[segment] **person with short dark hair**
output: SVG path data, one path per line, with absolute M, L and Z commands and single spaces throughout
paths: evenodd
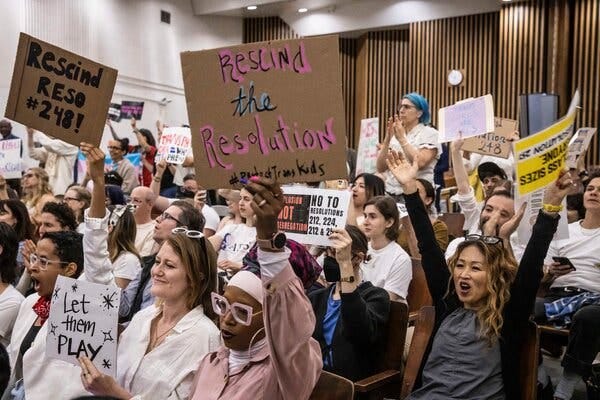
M 19 278 L 25 265 L 23 257 L 22 250 L 27 240 L 36 240 L 35 226 L 31 221 L 26 206 L 19 200 L 12 199 L 8 200 L 0 200 L 0 222 L 4 222 L 11 226 L 15 230 L 19 243 L 17 255 L 17 274 Z
M 43 236 L 46 232 L 60 230 L 66 230 L 77 231 L 78 225 L 75 215 L 69 206 L 64 203 L 52 202 L 47 202 L 42 209 L 40 217 L 40 224 L 38 229 L 40 236 Z
M 16 233 L 8 224 L 0 221 L 0 344 L 6 346 L 9 344 L 14 324 L 21 304 L 24 299 L 23 295 L 17 290 L 12 285 L 17 275 L 17 262 L 18 240 Z
M 332 245 L 327 248 L 324 263 L 325 279 L 333 284 L 329 287 L 318 290 L 308 294 L 317 320 L 313 336 L 320 344 L 322 352 L 324 369 L 354 381 L 367 377 L 377 372 L 378 365 L 383 349 L 386 325 L 389 317 L 390 301 L 388 294 L 384 289 L 374 286 L 370 281 L 362 281 L 360 270 L 361 262 L 368 258 L 368 240 L 362 231 L 357 227 L 349 225 L 345 228 L 335 228 L 330 236 Z

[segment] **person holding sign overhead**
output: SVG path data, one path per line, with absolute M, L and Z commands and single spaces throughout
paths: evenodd
M 401 201 L 402 188 L 390 173 L 386 164 L 386 159 L 390 149 L 401 152 L 411 161 L 417 157 L 419 161 L 419 168 L 418 177 L 433 183 L 433 173 L 435 165 L 442 152 L 441 146 L 438 142 L 438 131 L 427 125 L 430 121 L 430 113 L 428 101 L 418 93 L 414 92 L 405 95 L 402 99 L 396 115 L 388 120 L 385 137 L 377 159 L 377 171 L 384 174 L 387 193 L 394 197 L 397 201 Z
M 308 399 L 321 373 L 322 364 L 319 344 L 311 337 L 315 324 L 315 318 L 310 304 L 304 293 L 303 285 L 295 274 L 288 260 L 291 253 L 286 246 L 286 236 L 277 230 L 277 217 L 284 205 L 282 191 L 279 185 L 270 180 L 253 176 L 246 188 L 253 196 L 250 205 L 256 216 L 256 236 L 258 247 L 257 255 L 261 273 L 261 279 L 249 271 L 240 271 L 230 281 L 223 296 L 213 292 L 213 307 L 218 316 L 223 344 L 216 352 L 208 354 L 202 361 L 196 372 L 192 400 L 292 399 L 303 400 Z
M 80 357 L 81 381 L 87 390 L 98 395 L 108 395 L 124 399 L 137 398 L 176 399 L 188 397 L 195 369 L 203 355 L 218 347 L 218 330 L 212 321 L 214 317 L 210 303 L 210 294 L 216 287 L 216 254 L 199 231 L 189 230 L 185 227 L 177 227 L 162 244 L 151 271 L 152 281 L 151 294 L 157 299 L 157 303 L 137 312 L 120 338 L 117 359 L 117 379 L 101 373 L 88 357 Z M 90 161 L 90 175 L 101 182 L 104 155 L 99 149 L 82 143 L 82 149 Z M 103 188 L 95 182 L 94 189 L 98 188 L 98 193 L 94 193 L 90 216 L 102 219 L 104 240 L 97 235 L 95 242 L 106 240 L 106 226 L 108 218 L 102 201 Z M 97 262 L 110 263 L 106 247 L 99 255 Z M 99 214 L 94 208 L 95 202 L 103 209 Z M 164 372 L 159 376 L 155 375 L 158 369 Z
M 481 235 L 469 235 L 458 247 L 456 254 L 447 262 L 436 241 L 429 217 L 417 191 L 416 179 L 419 167 L 418 160 L 408 161 L 400 154 L 393 152 L 388 157 L 388 166 L 403 188 L 407 209 L 418 239 L 422 262 L 435 309 L 435 324 L 419 381 L 421 385 L 409 395 L 408 399 L 460 398 L 511 399 L 520 399 L 518 380 L 521 370 L 518 349 L 522 339 L 522 331 L 527 325 L 541 278 L 544 258 L 558 224 L 559 214 L 555 211 L 569 191 L 572 181 L 568 172 L 561 173 L 557 181 L 546 189 L 544 196 L 545 207 L 537 216 L 532 235 L 519 265 L 509 250 L 509 236 L 517 228 L 526 207 L 521 207 L 520 212 L 503 224 L 497 234 L 494 224 L 489 224 Z

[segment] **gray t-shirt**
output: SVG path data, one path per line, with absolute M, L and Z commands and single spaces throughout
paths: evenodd
M 445 318 L 435 336 L 430 354 L 423 371 L 423 386 L 409 395 L 408 400 L 424 399 L 433 400 L 440 399 L 483 400 L 505 400 L 502 375 L 500 347 L 497 340 L 490 348 L 487 339 L 481 336 L 479 324 L 475 311 L 460 307 Z

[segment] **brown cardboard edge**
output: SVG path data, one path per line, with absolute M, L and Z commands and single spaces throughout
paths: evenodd
M 18 97 L 22 84 L 25 61 L 26 50 L 32 38 L 33 37 L 22 32 L 21 31 L 19 38 L 13 71 L 13 74 L 11 78 L 11 84 L 9 92 L 8 99 L 5 111 L 5 116 L 10 119 L 14 119 L 16 112 Z M 20 72 L 20 78 L 17 85 L 15 81 L 15 77 L 18 72 Z

